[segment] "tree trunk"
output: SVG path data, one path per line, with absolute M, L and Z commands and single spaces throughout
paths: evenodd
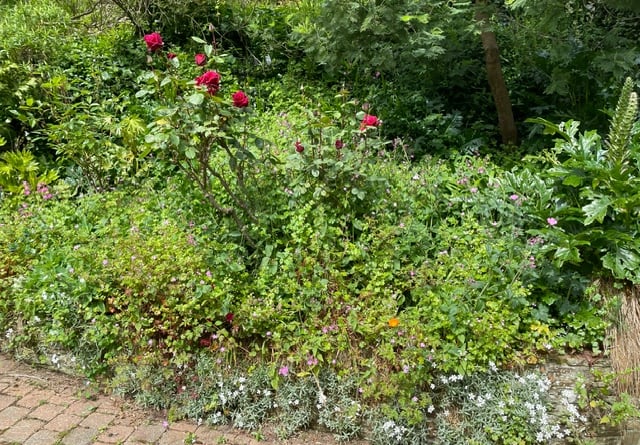
M 484 50 L 487 75 L 490 88 L 495 104 L 498 116 L 498 124 L 503 144 L 512 145 L 516 145 L 518 137 L 510 99 L 508 90 L 503 77 L 500 60 L 499 49 L 495 33 L 490 28 L 490 17 L 486 9 L 487 0 L 476 0 L 475 20 L 480 24 L 482 45 Z

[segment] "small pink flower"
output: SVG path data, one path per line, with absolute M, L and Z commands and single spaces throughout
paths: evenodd
M 519 198 L 520 197 L 516 194 L 511 194 L 509 198 L 513 201 L 517 201 Z
M 167 53 L 167 58 L 171 60 L 172 59 L 176 58 L 177 56 L 178 55 L 172 52 L 168 52 L 170 53 Z
M 284 366 L 279 369 L 278 374 L 282 376 L 288 376 L 289 372 L 289 368 L 286 366 Z
M 557 225 L 558 221 L 554 218 L 552 217 L 548 217 L 546 221 L 550 226 L 554 226 Z

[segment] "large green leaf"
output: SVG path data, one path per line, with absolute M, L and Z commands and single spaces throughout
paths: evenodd
M 638 255 L 638 250 L 634 248 L 618 247 L 616 249 L 607 253 L 602 259 L 602 266 L 613 272 L 614 277 L 621 279 L 627 279 L 632 280 L 635 284 L 640 283 L 640 255 Z
M 612 200 L 610 197 L 600 195 L 594 199 L 588 204 L 582 207 L 582 211 L 584 212 L 585 216 L 584 224 L 589 225 L 596 221 L 602 223 L 607 213 L 608 208 L 611 206 Z

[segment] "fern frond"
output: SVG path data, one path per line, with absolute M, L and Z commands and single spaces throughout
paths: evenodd
M 633 79 L 627 78 L 624 83 L 614 115 L 611 121 L 607 144 L 608 148 L 607 156 L 609 161 L 622 171 L 625 169 L 629 156 L 628 143 L 630 139 L 634 123 L 637 117 L 638 109 L 638 98 L 637 93 L 633 91 Z

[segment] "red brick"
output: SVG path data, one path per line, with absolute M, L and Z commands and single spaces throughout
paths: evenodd
M 92 445 L 97 434 L 97 430 L 90 428 L 80 428 L 80 427 L 72 430 L 61 439 L 60 443 L 63 445 Z
M 62 412 L 66 408 L 58 405 L 50 404 L 46 404 L 40 406 L 34 410 L 29 414 L 29 417 L 45 421 L 50 421 Z
M 65 413 L 70 414 L 81 416 L 86 416 L 91 413 L 95 411 L 97 406 L 96 403 L 92 403 L 83 401 L 77 401 L 71 404 L 65 411 Z
M 187 432 L 195 432 L 198 427 L 194 422 L 182 421 L 176 421 L 178 422 L 170 423 L 169 425 L 169 429 L 172 430 Z
M 99 429 L 106 427 L 112 422 L 115 416 L 111 415 L 94 412 L 94 413 L 90 414 L 85 418 L 81 421 L 80 426 Z
M 2 410 L 13 404 L 17 399 L 17 397 L 10 396 L 8 395 L 0 394 L 0 410 Z
M 12 443 L 23 443 L 31 436 L 39 430 L 44 424 L 44 422 L 34 419 L 23 419 L 20 420 L 4 432 L 0 437 L 0 441 Z
M 156 425 L 143 425 L 138 427 L 131 435 L 126 443 L 134 443 L 138 442 L 147 443 L 154 443 L 160 439 L 165 430 L 161 423 Z
M 44 391 L 39 389 L 35 389 L 28 394 L 17 401 L 16 404 L 17 405 L 29 408 L 35 408 L 42 405 L 46 403 L 50 400 L 55 398 L 55 393 L 52 391 Z
M 158 445 L 170 445 L 181 444 L 185 443 L 185 439 L 187 436 L 188 432 L 176 430 L 167 430 L 161 437 L 158 442 Z
M 14 406 L 9 406 L 0 412 L 0 430 L 6 429 L 13 425 L 17 422 L 22 418 L 27 415 L 29 411 L 28 409 Z
M 57 416 L 52 420 L 46 424 L 45 428 L 50 430 L 59 432 L 66 431 L 77 426 L 81 422 L 83 418 L 72 414 L 62 413 Z
M 59 433 L 53 431 L 45 430 L 40 430 L 30 437 L 23 445 L 57 445 L 59 440 Z
M 98 438 L 98 441 L 105 443 L 111 444 L 122 443 L 134 432 L 135 428 L 130 426 L 118 425 L 110 425 L 106 430 L 102 432 Z

